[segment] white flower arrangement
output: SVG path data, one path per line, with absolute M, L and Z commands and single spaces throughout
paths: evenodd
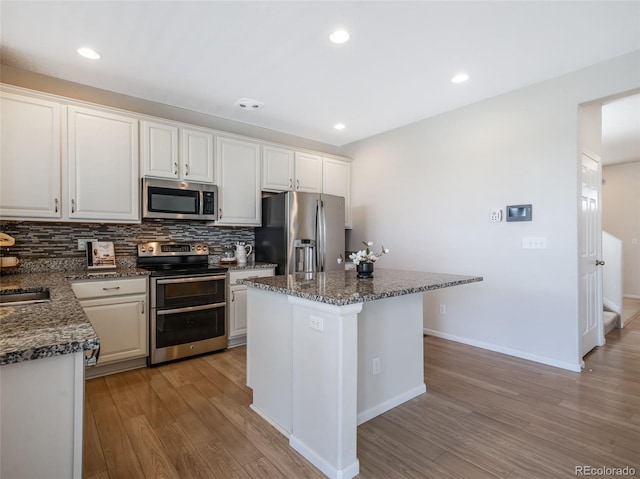
M 373 253 L 371 249 L 373 242 L 366 242 L 362 241 L 366 248 L 362 250 L 356 252 L 349 255 L 349 259 L 356 265 L 363 263 L 374 263 L 383 255 L 389 253 L 389 249 L 382 246 L 379 253 Z M 344 257 L 340 255 L 337 260 L 339 264 L 345 261 Z

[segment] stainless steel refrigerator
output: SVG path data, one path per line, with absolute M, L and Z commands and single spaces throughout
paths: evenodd
M 319 272 L 344 269 L 344 265 L 337 263 L 338 256 L 345 253 L 345 201 L 343 197 L 322 194 L 298 192 L 284 192 L 262 199 L 262 227 L 255 228 L 255 261 L 277 263 L 276 274 L 291 274 L 297 272 Z

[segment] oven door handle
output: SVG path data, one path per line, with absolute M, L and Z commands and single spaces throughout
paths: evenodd
M 216 276 L 200 276 L 183 278 L 165 279 L 160 279 L 156 280 L 156 284 L 162 285 L 163 284 L 171 284 L 184 283 L 199 282 L 217 280 L 225 280 L 227 275 L 218 275 Z
M 186 307 L 167 310 L 156 310 L 156 315 L 163 315 L 180 313 L 198 311 L 213 309 L 226 306 L 226 302 L 220 302 L 222 303 L 217 303 L 198 306 Z

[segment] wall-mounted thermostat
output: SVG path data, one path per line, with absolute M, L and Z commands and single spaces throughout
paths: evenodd
M 526 204 L 524 205 L 510 205 L 506 207 L 506 222 L 517 221 L 532 221 L 532 204 Z

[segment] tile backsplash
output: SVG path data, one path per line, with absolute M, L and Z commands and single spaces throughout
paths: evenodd
M 2 256 L 16 256 L 21 259 L 84 258 L 86 252 L 77 250 L 77 239 L 94 239 L 114 242 L 116 256 L 136 256 L 136 247 L 138 243 L 156 240 L 161 241 L 202 241 L 208 244 L 213 255 L 219 255 L 240 240 L 253 245 L 255 240 L 254 229 L 249 227 L 238 227 L 232 228 L 212 227 L 200 222 L 161 220 L 159 221 L 146 221 L 141 224 L 106 224 L 11 221 L 0 221 L 0 230 L 16 239 L 15 245 L 9 248 L 2 248 Z

